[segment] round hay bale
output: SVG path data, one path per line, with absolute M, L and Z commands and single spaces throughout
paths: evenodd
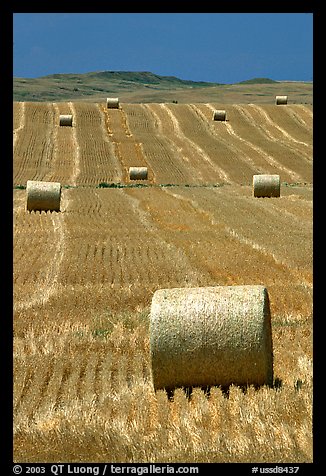
M 26 188 L 27 196 L 27 210 L 30 211 L 60 211 L 61 189 L 61 184 L 56 182 L 52 182 L 32 181 L 28 180 Z
M 276 105 L 286 105 L 288 100 L 288 96 L 284 95 L 285 96 L 276 96 Z
M 130 180 L 146 180 L 148 176 L 148 171 L 147 167 L 130 167 L 129 170 L 129 176 Z
M 59 118 L 59 122 L 60 126 L 72 126 L 73 116 L 71 115 L 60 115 Z
M 155 292 L 152 300 L 150 316 L 150 349 L 154 389 L 172 390 L 177 387 L 206 386 L 219 385 L 223 386 L 236 385 L 273 385 L 273 360 L 271 322 L 268 293 L 264 286 L 256 285 L 246 286 L 220 286 L 214 287 L 162 289 Z
M 213 120 L 218 121 L 225 121 L 226 119 L 226 111 L 224 110 L 215 110 L 213 114 Z
M 107 98 L 106 102 L 107 106 L 107 108 L 119 108 L 119 99 L 117 98 Z
M 280 176 L 278 175 L 258 174 L 260 175 L 253 175 L 253 197 L 280 197 Z

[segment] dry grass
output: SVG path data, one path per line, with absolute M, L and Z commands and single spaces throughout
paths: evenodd
M 104 99 L 101 105 L 86 103 L 28 103 L 14 106 L 14 184 L 25 184 L 27 180 L 57 181 L 63 184 L 61 213 L 26 213 L 26 190 L 14 190 L 14 455 L 21 462 L 62 462 L 83 461 L 156 462 L 215 461 L 300 462 L 312 460 L 312 109 L 305 105 L 228 105 L 226 123 L 212 121 L 212 110 L 225 108 L 225 104 L 125 104 L 118 110 L 105 108 Z M 218 388 L 212 388 L 209 398 L 196 388 L 189 400 L 180 389 L 171 401 L 163 391 L 154 393 L 149 362 L 149 308 L 153 294 L 159 288 L 254 284 L 266 286 L 270 298 L 274 355 L 274 388 L 249 389 L 245 392 L 231 386 L 228 397 Z M 252 173 L 281 174 L 282 197 L 259 201 L 251 196 Z M 149 167 L 148 187 L 130 187 L 128 169 L 132 165 Z M 73 113 L 77 127 L 58 127 L 58 115 Z M 129 188 L 95 188 L 101 182 L 124 182 Z
M 198 184 L 209 184 L 224 183 L 251 184 L 254 173 L 279 174 L 282 182 L 312 182 L 312 111 L 310 106 L 292 104 L 282 108 L 272 104 L 260 106 L 246 104 L 241 106 L 227 106 L 228 121 L 212 121 L 212 111 L 226 106 L 218 103 L 189 105 L 181 104 L 153 104 L 141 105 L 125 104 L 119 109 L 107 109 L 104 104 L 79 103 L 67 104 L 41 103 L 25 103 L 24 109 L 17 102 L 14 107 L 15 139 L 14 168 L 14 184 L 25 184 L 27 180 L 48 180 L 60 182 L 64 185 L 96 185 L 102 182 L 129 182 L 128 168 L 132 166 L 148 167 L 149 183 Z M 58 127 L 59 114 L 73 112 L 75 127 Z
M 311 191 L 301 186 L 287 191 L 283 198 L 263 202 L 252 199 L 249 186 L 240 191 L 235 187 L 216 189 L 187 188 L 169 189 L 64 189 L 63 211 L 54 218 L 52 213 L 27 214 L 24 210 L 24 190 L 15 190 L 14 273 L 15 313 L 14 321 L 15 345 L 14 397 L 15 461 L 118 461 L 122 462 L 247 461 L 299 462 L 312 460 L 312 402 L 311 233 Z M 275 388 L 249 389 L 245 394 L 238 388 L 231 388 L 229 399 L 216 387 L 208 399 L 197 389 L 192 399 L 187 400 L 179 390 L 170 402 L 164 392 L 153 393 L 149 360 L 149 306 L 154 290 L 161 288 L 220 285 L 253 283 L 266 285 L 271 299 Z M 288 232 L 282 233 L 286 223 Z M 300 233 L 295 232 L 300 223 Z
M 222 462 L 308 462 L 312 460 L 312 439 L 311 416 L 312 378 L 311 357 L 304 352 L 289 362 L 289 354 L 298 355 L 297 337 L 311 326 L 301 323 L 295 329 L 285 320 L 277 322 L 275 358 L 277 388 L 261 387 L 258 391 L 251 387 L 244 393 L 239 387 L 230 387 L 229 396 L 225 396 L 219 388 L 213 386 L 209 398 L 199 389 L 194 389 L 189 400 L 181 389 L 175 390 L 174 399 L 169 401 L 164 390 L 154 393 L 151 381 L 149 358 L 148 316 L 146 312 L 118 315 L 104 314 L 93 318 L 87 324 L 83 322 L 72 324 L 65 322 L 59 324 L 43 321 L 43 326 L 27 325 L 16 333 L 14 345 L 15 353 L 14 391 L 15 419 L 15 461 L 42 462 Z M 277 338 L 279 333 L 283 334 L 282 342 Z

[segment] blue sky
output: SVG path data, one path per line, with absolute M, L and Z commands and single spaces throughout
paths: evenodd
M 82 73 L 94 71 L 149 71 L 161 75 L 168 75 L 190 80 L 229 83 L 237 82 L 255 77 L 267 77 L 277 80 L 313 80 L 313 13 L 15 13 L 13 22 L 14 30 L 14 77 L 36 77 L 57 73 Z

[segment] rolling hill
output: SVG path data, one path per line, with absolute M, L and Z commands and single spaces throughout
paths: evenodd
M 292 102 L 312 103 L 312 83 L 292 82 L 278 82 L 268 78 L 254 78 L 235 84 L 226 84 L 185 80 L 172 76 L 162 76 L 149 72 L 104 71 L 81 74 L 54 74 L 37 78 L 13 78 L 13 101 L 20 101 L 88 101 L 99 102 L 108 96 L 118 96 L 120 101 L 129 103 L 154 102 L 175 102 L 188 103 L 217 101 L 229 103 L 254 101 L 263 102 L 270 102 L 273 95 L 280 94 L 289 94 L 292 98 Z

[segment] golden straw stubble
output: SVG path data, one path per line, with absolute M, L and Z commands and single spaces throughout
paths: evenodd
M 172 389 L 178 387 L 222 385 L 273 385 L 273 353 L 269 299 L 267 289 L 260 285 L 245 285 L 243 286 L 223 286 L 196 288 L 177 288 L 157 290 L 153 296 L 150 315 L 150 349 L 154 389 Z

